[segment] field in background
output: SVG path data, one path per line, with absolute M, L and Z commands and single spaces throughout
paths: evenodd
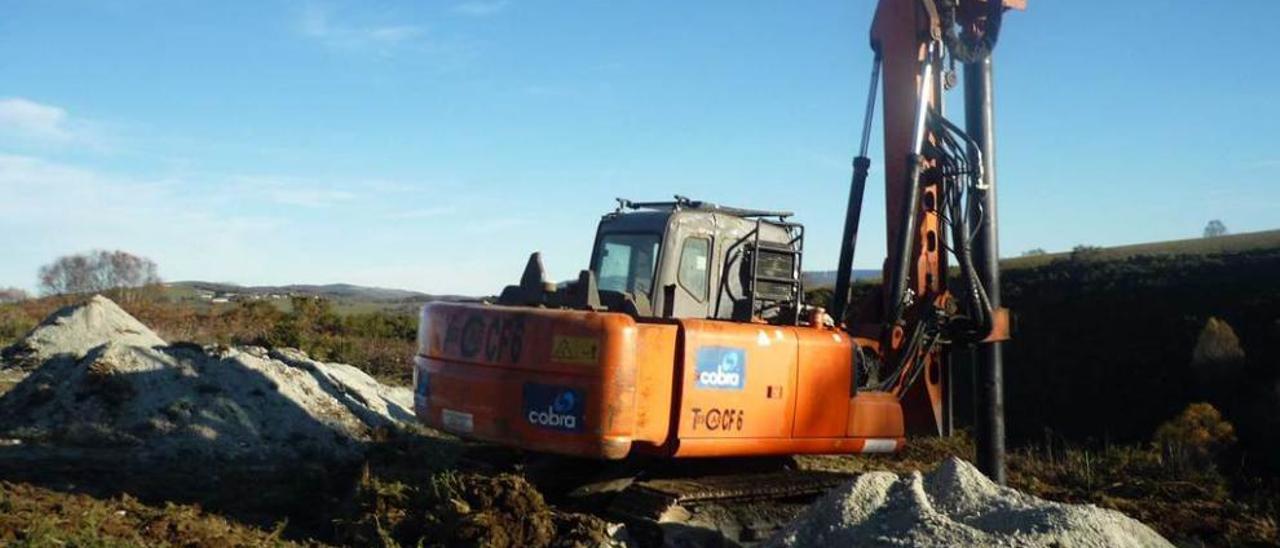
M 396 312 L 413 314 L 426 302 L 438 300 L 466 300 L 470 297 L 450 295 L 433 295 L 415 291 L 361 286 L 349 284 L 333 284 L 321 285 L 299 284 L 280 286 L 243 286 L 231 284 L 197 281 L 180 281 L 163 284 L 163 297 L 169 301 L 199 309 L 225 310 L 243 302 L 267 302 L 285 312 L 290 312 L 293 297 L 310 297 L 326 300 L 334 312 L 342 315 L 381 312 Z
M 1154 242 L 1111 247 L 1079 246 L 1076 250 L 1001 258 L 1001 269 L 1012 270 L 1042 266 L 1058 260 L 1069 259 L 1074 255 L 1084 254 L 1098 259 L 1119 260 L 1141 255 L 1148 256 L 1230 254 L 1262 249 L 1280 248 L 1280 229 L 1215 237 Z M 833 287 L 836 277 L 836 271 L 805 271 L 804 278 L 805 287 L 817 290 Z M 878 283 L 881 273 L 880 269 L 854 269 L 853 276 L 854 282 Z
M 357 366 L 385 383 L 406 385 L 411 375 L 410 365 L 416 334 L 416 312 L 420 305 L 399 304 L 394 306 L 379 301 L 349 302 L 339 306 L 325 298 L 297 296 L 274 300 L 261 299 L 222 303 L 195 302 L 181 292 L 175 294 L 167 287 L 129 294 L 109 291 L 106 295 L 169 342 L 299 348 L 317 360 L 346 363 Z M 0 304 L 0 349 L 15 341 L 53 311 L 78 301 L 80 297 L 48 297 L 14 304 Z M 0 377 L 0 389 L 4 388 L 4 378 Z
M 1191 255 L 1209 255 L 1232 254 L 1263 249 L 1273 249 L 1280 248 L 1280 230 L 1265 231 L 1219 236 L 1167 241 L 1108 247 L 1081 246 L 1072 251 L 1006 258 L 1001 260 L 1001 268 L 1010 270 L 1043 266 L 1057 260 L 1068 259 L 1075 253 L 1086 252 L 1099 259 L 1120 260 L 1139 256 Z

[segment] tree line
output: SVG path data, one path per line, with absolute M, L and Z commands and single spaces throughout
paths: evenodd
M 110 290 L 126 290 L 125 297 L 129 290 L 151 287 L 161 283 L 157 264 L 150 259 L 124 251 L 93 250 L 86 252 L 63 256 L 39 268 L 37 282 L 40 293 L 45 296 L 98 293 Z M 30 293 L 22 288 L 12 287 L 0 287 L 0 304 L 19 302 L 32 298 Z

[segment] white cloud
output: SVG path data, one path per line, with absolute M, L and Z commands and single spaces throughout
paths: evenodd
M 473 222 L 466 226 L 467 230 L 475 234 L 492 234 L 502 232 L 513 229 L 526 224 L 526 220 L 521 218 L 507 217 L 499 217 L 497 218 L 481 219 Z
M 279 204 L 315 208 L 326 207 L 350 200 L 356 197 L 354 193 L 338 190 L 307 188 L 280 188 L 269 191 L 270 199 Z
M 227 280 L 252 284 L 342 281 L 372 285 L 466 294 L 489 291 L 519 273 L 519 265 L 509 267 L 492 253 L 474 253 L 476 246 L 505 246 L 507 232 L 528 224 L 518 219 L 454 217 L 465 202 L 453 203 L 428 190 L 433 185 L 382 180 L 322 180 L 280 175 L 259 176 L 189 172 L 171 176 L 117 172 L 36 157 L 0 152 L 0 277 L 0 286 L 31 284 L 38 267 L 59 256 L 97 248 L 126 250 L 156 260 L 165 279 Z M 416 265 L 407 249 L 427 250 L 433 265 Z M 374 192 L 373 188 L 392 189 L 398 192 Z
M 378 20 L 365 17 L 352 10 L 335 11 L 329 5 L 312 3 L 304 8 L 296 24 L 299 34 L 332 50 L 352 54 L 369 54 L 385 57 L 402 54 L 416 56 L 430 61 L 435 69 L 448 71 L 467 66 L 480 53 L 480 44 L 463 36 L 447 35 L 431 32 L 426 26 L 412 22 Z
M 82 120 L 74 119 L 61 107 L 42 103 L 21 97 L 0 98 L 0 136 L 24 144 L 35 144 L 40 145 L 55 144 L 59 145 L 76 143 L 95 145 L 97 140 L 90 124 Z
M 502 11 L 507 5 L 506 0 L 473 0 L 460 3 L 454 6 L 452 11 L 457 14 L 476 17 L 490 16 Z
M 223 197 L 246 202 L 255 201 L 266 201 L 274 204 L 310 208 L 325 208 L 352 201 L 358 197 L 357 193 L 332 186 L 308 184 L 290 177 L 258 176 L 231 176 L 233 184 L 227 187 Z
M 449 206 L 435 206 L 397 212 L 387 215 L 386 218 L 390 220 L 415 220 L 433 218 L 453 214 L 455 209 Z
M 6 249 L 6 259 L 0 266 L 0 277 L 11 283 L 23 283 L 39 264 L 64 254 L 99 248 L 129 250 L 159 261 L 162 275 L 180 274 L 186 278 L 206 267 L 210 276 L 223 276 L 235 270 L 250 274 L 263 257 L 262 242 L 267 241 L 285 224 L 277 218 L 257 216 L 217 209 L 203 192 L 195 192 L 191 181 L 114 175 L 33 157 L 0 154 L 0 232 L 0 249 Z
M 538 84 L 531 84 L 523 87 L 522 90 L 525 94 L 537 97 L 552 98 L 578 98 L 581 94 L 577 88 L 558 85 Z
M 12 97 L 0 99 L 0 127 L 7 127 L 27 135 L 40 139 L 47 140 L 62 141 L 70 139 L 72 133 L 66 126 L 67 116 L 64 109 L 57 107 L 43 104 L 23 98 Z
M 395 24 L 363 26 L 346 24 L 335 20 L 329 8 L 311 4 L 304 10 L 300 24 L 300 29 L 303 35 L 317 40 L 331 47 L 342 49 L 356 49 L 375 48 L 384 49 L 423 38 L 424 31 L 421 27 L 414 25 Z

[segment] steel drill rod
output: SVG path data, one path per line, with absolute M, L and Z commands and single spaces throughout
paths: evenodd
M 982 197 L 983 213 L 974 244 L 975 267 L 993 309 L 1001 307 L 996 186 L 992 62 L 990 54 L 981 61 L 964 65 L 966 117 L 966 130 L 977 142 L 982 154 L 984 184 L 987 188 Z M 1005 432 L 1003 398 L 1003 348 L 1000 342 L 978 344 L 975 375 L 977 394 L 975 401 L 977 460 L 978 468 L 995 482 L 1002 485 L 1006 484 L 1005 455 Z

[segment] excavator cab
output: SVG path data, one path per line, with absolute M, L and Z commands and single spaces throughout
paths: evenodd
M 634 202 L 620 198 L 618 209 L 601 217 L 588 270 L 581 273 L 577 281 L 553 286 L 543 280 L 540 256 L 532 256 L 526 271 L 531 279 L 506 289 L 497 304 L 592 308 L 629 314 L 636 318 L 713 319 L 744 322 L 797 323 L 803 304 L 801 269 L 804 226 L 789 221 L 790 212 L 741 209 L 677 196 L 673 202 Z
M 639 317 L 715 319 L 749 321 L 754 318 L 774 319 L 785 312 L 793 319 L 801 302 L 800 261 L 803 244 L 803 226 L 786 221 L 791 213 L 733 208 L 677 196 L 673 202 L 634 202 L 619 199 L 619 208 L 603 217 L 599 225 L 590 265 L 604 303 L 636 302 Z M 608 308 L 624 311 L 627 305 Z

